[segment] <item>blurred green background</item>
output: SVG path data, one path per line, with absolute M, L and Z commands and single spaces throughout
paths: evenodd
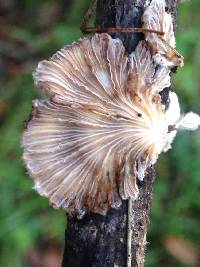
M 41 96 L 39 91 L 33 86 L 32 73 L 39 60 L 49 57 L 64 45 L 73 41 L 82 35 L 79 29 L 80 23 L 90 1 L 82 0 L 42 0 L 0 0 L 0 154 L 0 267 L 56 267 L 60 265 L 66 220 L 64 211 L 54 211 L 49 205 L 47 200 L 37 195 L 32 188 L 32 180 L 28 177 L 21 158 L 20 137 L 24 121 L 30 112 L 32 100 Z M 148 236 L 149 245 L 146 254 L 146 267 L 169 267 L 200 266 L 199 259 L 200 237 L 200 193 L 200 131 L 179 133 L 173 145 L 173 149 L 159 158 L 157 177 L 155 184 L 151 223 Z M 198 0 L 190 0 L 180 4 L 178 17 L 177 40 L 178 50 L 185 56 L 185 66 L 173 76 L 173 87 L 179 96 L 183 111 L 193 110 L 195 112 L 200 113 L 200 5 Z

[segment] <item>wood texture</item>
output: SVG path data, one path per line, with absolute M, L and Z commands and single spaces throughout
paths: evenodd
M 123 201 L 122 205 L 118 210 L 110 209 L 106 216 L 91 214 L 86 215 L 81 221 L 73 218 L 67 218 L 67 224 L 65 236 L 65 246 L 62 267 L 110 267 L 115 266 L 122 267 L 126 266 L 127 216 L 127 201 Z M 132 225 L 133 229 L 132 252 L 132 267 L 140 267 L 144 266 L 144 252 L 146 245 L 147 228 L 150 221 L 150 212 L 152 200 L 153 181 L 155 176 L 155 167 L 150 168 L 143 182 L 138 181 L 140 193 L 138 200 L 133 203 L 133 221 Z M 146 0 L 99 0 L 97 4 L 96 17 L 96 25 L 102 27 L 141 27 L 141 18 Z M 116 33 L 111 36 L 121 38 L 128 53 L 132 52 L 138 43 L 143 37 L 143 33 Z M 175 19 L 177 11 L 177 1 L 171 0 L 167 0 L 167 9 Z M 167 107 L 169 89 L 165 88 L 162 93 L 163 102 Z

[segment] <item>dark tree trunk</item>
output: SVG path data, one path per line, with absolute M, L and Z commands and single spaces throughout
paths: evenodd
M 104 216 L 91 213 L 85 216 L 81 221 L 74 218 L 68 218 L 67 223 L 67 227 L 65 235 L 65 246 L 62 267 L 126 267 L 126 251 L 127 229 L 127 201 L 123 201 L 122 205 L 118 210 L 112 209 Z M 147 227 L 150 221 L 150 212 L 152 200 L 152 192 L 155 173 L 154 167 L 148 169 L 147 174 L 143 182 L 139 184 L 140 194 L 138 200 L 133 203 L 133 221 L 132 226 L 133 230 L 132 243 L 132 267 L 140 267 L 144 266 L 144 252 L 146 244 Z M 96 17 L 96 25 L 103 27 L 141 27 L 141 16 L 144 10 L 145 0 L 99 0 L 97 4 Z M 117 33 L 112 35 L 122 40 L 128 53 L 132 52 L 138 43 L 143 37 L 143 33 Z M 166 0 L 168 12 L 171 12 L 175 19 L 176 16 L 178 0 Z M 162 96 L 164 104 L 167 105 L 169 89 L 165 89 Z

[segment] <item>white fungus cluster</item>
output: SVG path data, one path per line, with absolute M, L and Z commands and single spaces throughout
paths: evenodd
M 200 124 L 200 117 L 192 112 L 181 116 L 177 95 L 171 91 L 169 95 L 169 106 L 167 111 L 162 103 L 160 93 L 163 89 L 170 86 L 170 67 L 183 65 L 183 59 L 176 51 L 171 15 L 165 12 L 164 0 L 152 0 L 151 4 L 145 8 L 143 19 L 143 26 L 150 29 L 165 31 L 165 35 L 161 38 L 153 33 L 146 33 L 145 40 L 140 42 L 134 52 L 128 56 L 122 43 L 119 39 L 113 39 L 107 34 L 96 34 L 91 37 L 81 39 L 57 52 L 51 59 L 40 62 L 34 74 L 35 83 L 47 95 L 48 99 L 33 101 L 33 112 L 22 137 L 22 145 L 24 149 L 23 157 L 30 175 L 34 178 L 35 188 L 40 194 L 49 198 L 50 202 L 54 207 L 67 209 L 69 213 L 77 215 L 81 217 L 88 211 L 105 214 L 110 207 L 117 208 L 121 203 L 121 199 L 131 198 L 136 199 L 139 193 L 136 178 L 143 180 L 147 168 L 156 162 L 160 153 L 169 149 L 178 129 L 196 130 Z
M 178 53 L 175 49 L 176 42 L 175 41 L 175 37 L 173 29 L 173 21 L 172 16 L 165 11 L 165 0 L 152 0 L 150 5 L 145 8 L 144 13 L 142 19 L 143 23 L 143 27 L 147 29 L 153 29 L 159 31 L 164 32 L 163 36 L 150 32 L 145 32 L 145 38 L 148 43 L 153 59 L 156 63 L 165 67 L 183 66 L 183 56 Z

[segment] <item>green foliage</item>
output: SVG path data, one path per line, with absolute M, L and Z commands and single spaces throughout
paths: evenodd
M 31 101 L 41 95 L 33 85 L 32 72 L 40 59 L 47 58 L 62 46 L 75 40 L 81 36 L 79 26 L 89 0 L 65 1 L 32 1 L 26 0 L 20 1 L 21 6 L 17 6 L 17 1 L 12 0 L 14 4 L 1 20 L 3 24 L 5 32 L 9 33 L 10 39 L 0 40 L 0 52 L 2 56 L 3 68 L 0 60 L 0 70 L 4 74 L 0 79 L 0 152 L 0 266 L 13 267 L 26 267 L 25 258 L 28 251 L 37 245 L 40 239 L 45 238 L 55 240 L 59 245 L 63 242 L 65 223 L 65 214 L 61 211 L 56 211 L 50 208 L 47 200 L 38 196 L 32 188 L 33 184 L 26 171 L 21 156 L 20 137 L 24 122 L 31 110 Z M 162 155 L 159 161 L 157 178 L 155 182 L 155 187 L 151 222 L 148 238 L 150 244 L 147 252 L 146 267 L 185 266 L 180 259 L 176 259 L 166 250 L 166 236 L 180 237 L 190 241 L 194 247 L 200 247 L 199 208 L 200 198 L 198 190 L 200 185 L 199 173 L 200 159 L 200 131 L 192 133 L 180 133 L 177 137 L 172 150 L 166 155 Z M 197 0 L 193 0 L 180 4 L 177 34 L 177 48 L 185 56 L 185 66 L 173 77 L 173 86 L 180 97 L 184 111 L 192 110 L 199 113 L 200 85 L 199 75 L 200 59 L 200 32 L 199 28 L 200 20 L 200 6 Z

